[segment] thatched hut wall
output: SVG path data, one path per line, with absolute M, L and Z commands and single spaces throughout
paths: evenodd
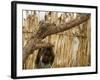
M 52 43 L 54 45 L 53 49 L 54 51 L 55 57 L 52 67 L 54 68 L 63 67 L 67 67 L 84 66 L 89 66 L 91 64 L 90 59 L 91 54 L 90 50 L 91 42 L 91 29 L 90 20 L 87 21 L 87 22 L 80 24 L 82 25 L 77 26 L 74 28 L 67 31 L 62 32 L 57 34 L 52 35 L 45 38 L 44 41 Z M 23 26 L 23 46 L 25 46 L 25 45 L 30 38 L 32 34 L 36 32 L 38 30 L 39 26 L 38 27 L 39 21 L 39 16 L 36 15 L 38 14 L 34 14 L 30 13 L 32 14 L 27 14 L 27 15 L 23 23 L 24 23 Z M 46 15 L 48 22 L 54 23 L 53 22 L 57 24 L 55 25 L 59 25 L 60 23 L 59 19 L 61 19 L 61 24 L 62 22 L 62 20 L 69 21 L 76 16 L 75 13 L 70 13 L 70 15 L 68 14 L 62 14 L 61 18 L 56 15 L 59 15 L 55 12 L 51 12 L 53 13 L 50 15 L 46 14 Z M 38 50 L 37 50 L 32 53 L 34 54 L 31 54 L 28 58 L 26 62 L 27 66 L 26 67 L 27 69 L 31 69 L 35 67 L 35 64 L 34 64 Z M 67 16 L 67 17 L 64 16 L 68 15 Z

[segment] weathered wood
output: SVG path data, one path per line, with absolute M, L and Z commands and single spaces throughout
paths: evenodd
M 23 49 L 23 67 L 25 62 L 25 61 L 30 54 L 31 53 L 33 53 L 31 52 L 42 47 L 52 47 L 53 45 L 49 43 L 42 42 L 42 38 L 43 39 L 48 36 L 54 34 L 65 31 L 66 30 L 68 30 L 75 27 L 76 26 L 77 26 L 82 23 L 88 20 L 90 16 L 89 14 L 85 14 L 83 15 L 79 15 L 81 16 L 69 22 L 63 24 L 57 25 L 53 23 L 52 24 L 50 23 L 45 23 L 45 21 L 42 21 L 39 26 L 40 26 L 39 29 L 35 35 L 32 35 L 31 39 L 29 40 Z

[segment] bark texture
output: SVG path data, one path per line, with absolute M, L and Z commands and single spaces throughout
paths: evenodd
M 68 30 L 73 28 L 88 20 L 90 17 L 90 15 L 88 14 L 84 14 L 82 15 L 81 15 L 75 19 L 72 20 L 66 23 L 61 24 L 57 25 L 54 23 L 50 23 L 43 21 L 40 22 L 39 26 L 40 26 L 37 32 L 35 32 L 37 33 L 32 35 L 32 36 L 25 46 L 24 48 L 23 46 L 23 67 L 24 69 L 24 65 L 26 61 L 26 60 L 30 54 L 31 53 L 35 50 L 43 47 L 51 47 L 55 46 L 48 42 L 49 43 L 47 43 L 43 41 L 42 40 L 48 36 L 54 34 Z

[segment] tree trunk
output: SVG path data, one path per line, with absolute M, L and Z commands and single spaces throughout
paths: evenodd
M 24 65 L 26 61 L 27 58 L 30 54 L 31 53 L 35 50 L 43 47 L 53 47 L 53 45 L 49 43 L 43 42 L 42 40 L 46 37 L 50 35 L 65 31 L 66 30 L 68 30 L 76 26 L 77 26 L 82 23 L 88 20 L 90 16 L 89 14 L 82 14 L 84 15 L 79 15 L 81 16 L 67 23 L 62 24 L 58 25 L 57 25 L 53 23 L 46 23 L 43 21 L 41 22 L 39 26 L 40 26 L 39 29 L 36 34 L 32 35 L 33 36 L 29 39 L 31 40 L 28 40 L 26 45 L 25 46 L 24 48 L 23 46 L 23 68 L 24 70 Z

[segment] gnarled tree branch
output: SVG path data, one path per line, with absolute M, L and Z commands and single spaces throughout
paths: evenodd
M 79 15 L 81 16 L 67 23 L 61 24 L 57 26 L 56 24 L 52 23 L 53 24 L 49 23 L 45 23 L 45 21 L 41 23 L 39 29 L 36 34 L 32 36 L 32 37 L 28 42 L 23 49 L 23 66 L 27 58 L 34 50 L 44 47 L 50 47 L 54 46 L 49 43 L 42 42 L 42 38 L 43 39 L 48 36 L 54 34 L 65 31 L 66 30 L 68 30 L 75 27 L 76 26 L 77 26 L 82 23 L 88 20 L 90 16 L 89 14 L 85 14 L 83 15 Z

